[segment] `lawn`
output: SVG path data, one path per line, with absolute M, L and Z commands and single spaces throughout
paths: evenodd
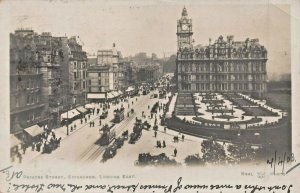
M 279 108 L 290 111 L 291 107 L 291 95 L 286 93 L 279 93 L 271 92 L 266 94 L 267 105 L 269 105 L 276 108 Z

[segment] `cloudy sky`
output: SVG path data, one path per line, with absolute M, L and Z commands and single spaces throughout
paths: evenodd
M 180 17 L 183 6 L 185 5 L 188 11 L 189 16 L 193 21 L 193 27 L 195 44 L 207 44 L 210 37 L 213 41 L 220 36 L 234 35 L 234 40 L 239 41 L 248 38 L 259 38 L 260 43 L 266 47 L 269 52 L 269 60 L 267 64 L 269 74 L 278 73 L 290 73 L 290 10 L 289 6 L 285 5 L 262 4 L 258 5 L 248 4 L 236 4 L 192 3 L 190 0 L 183 3 L 167 1 L 140 1 L 135 3 L 127 1 L 115 1 L 111 2 L 101 1 L 28 1 L 12 1 L 10 4 L 10 24 L 9 28 L 11 32 L 20 27 L 30 27 L 38 32 L 48 31 L 57 36 L 61 36 L 65 35 L 70 36 L 77 35 L 84 43 L 84 49 L 89 53 L 96 53 L 97 49 L 110 48 L 114 42 L 125 57 L 139 52 L 156 53 L 161 57 L 165 54 L 166 56 L 176 52 L 176 22 Z

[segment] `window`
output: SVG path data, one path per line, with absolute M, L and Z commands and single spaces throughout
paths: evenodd
M 206 85 L 206 90 L 210 90 L 210 84 L 208 82 Z
M 77 74 L 78 73 L 74 72 L 74 80 L 78 79 L 77 78 Z
M 184 70 L 186 72 L 188 72 L 188 66 L 186 64 Z
M 35 117 L 34 112 L 29 112 L 28 115 L 28 122 L 33 121 Z
M 26 99 L 26 104 L 29 105 L 31 100 L 31 98 L 29 94 Z
M 19 106 L 19 97 L 17 95 L 15 98 L 15 107 L 18 108 Z
M 201 84 L 201 90 L 204 90 L 204 84 Z
M 86 82 L 84 80 L 82 83 L 82 88 L 85 89 L 86 87 Z
M 35 95 L 32 95 L 31 97 L 30 104 L 34 104 L 35 100 Z
M 74 61 L 74 69 L 77 69 L 77 63 L 78 62 Z
M 243 90 L 243 85 L 241 84 L 239 84 L 239 90 Z

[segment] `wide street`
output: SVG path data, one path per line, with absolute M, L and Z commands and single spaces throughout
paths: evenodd
M 160 122 L 159 115 L 162 115 L 162 110 L 159 111 L 157 115 L 159 128 L 157 136 L 155 139 L 153 130 L 154 120 L 154 116 L 151 120 L 150 113 L 151 108 L 156 102 L 163 103 L 167 103 L 166 99 L 153 98 L 153 93 L 157 93 L 159 91 L 152 91 L 146 95 L 142 95 L 128 99 L 128 102 L 122 102 L 117 105 L 111 105 L 108 111 L 108 117 L 102 121 L 100 126 L 99 119 L 100 111 L 99 115 L 95 115 L 91 114 L 91 119 L 81 125 L 80 120 L 76 120 L 77 129 L 68 136 L 66 134 L 67 129 L 66 126 L 55 130 L 57 137 L 62 137 L 61 146 L 49 154 L 43 154 L 29 150 L 28 149 L 24 156 L 23 163 L 33 164 L 37 165 L 45 163 L 59 163 L 100 164 L 118 164 L 119 162 L 126 163 L 132 166 L 140 153 L 150 153 L 154 155 L 157 155 L 161 153 L 166 153 L 167 156 L 179 162 L 183 162 L 183 160 L 186 156 L 200 152 L 200 145 L 201 139 L 190 136 L 186 137 L 184 142 L 174 143 L 173 138 L 175 135 L 181 137 L 179 133 L 174 131 L 168 130 L 165 134 L 164 131 L 163 126 L 160 126 Z M 113 127 L 113 129 L 116 133 L 116 138 L 122 134 L 122 132 L 128 130 L 130 135 L 132 131 L 136 118 L 142 119 L 142 112 L 144 111 L 146 116 L 146 120 L 152 125 L 149 131 L 143 129 L 143 133 L 140 139 L 134 144 L 129 144 L 127 139 L 124 143 L 124 146 L 117 150 L 117 154 L 114 158 L 110 159 L 103 163 L 102 160 L 102 156 L 107 146 L 101 146 L 96 142 L 100 139 L 99 129 L 105 124 L 112 124 L 112 120 L 114 116 L 113 111 L 118 108 L 121 108 L 122 104 L 125 109 L 125 119 Z M 166 140 L 166 148 L 156 148 L 156 140 Z M 175 158 L 173 154 L 174 147 L 178 149 L 178 156 Z M 94 119 L 95 127 L 90 127 L 89 121 Z M 198 148 L 187 148 L 198 144 Z M 130 113 L 131 108 L 133 108 L 135 113 Z M 129 113 L 129 117 L 126 115 Z

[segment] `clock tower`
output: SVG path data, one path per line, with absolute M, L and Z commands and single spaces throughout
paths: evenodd
M 178 47 L 177 49 L 188 47 L 188 48 L 192 47 L 193 40 L 192 37 L 193 34 L 192 29 L 192 20 L 188 18 L 188 14 L 186 8 L 184 7 L 182 11 L 182 15 L 180 19 L 177 22 L 177 39 Z

